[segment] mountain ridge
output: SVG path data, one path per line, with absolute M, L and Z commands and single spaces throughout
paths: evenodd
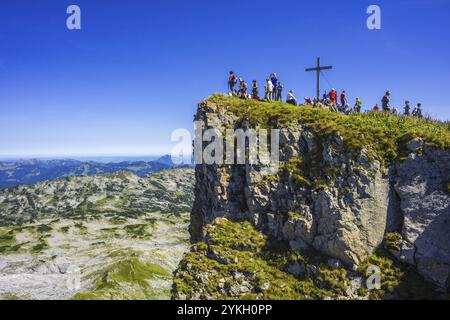
M 83 161 L 72 159 L 53 159 L 47 160 L 33 159 L 6 161 L 0 161 L 0 189 L 9 188 L 24 184 L 31 184 L 43 181 L 72 176 L 83 176 L 104 173 L 112 173 L 122 171 L 133 172 L 140 176 L 142 176 L 163 170 L 179 167 L 188 167 L 186 166 L 177 166 L 170 161 L 170 157 L 164 156 L 153 161 L 138 161 L 134 160 L 130 161 L 110 162 L 106 163 L 95 161 Z

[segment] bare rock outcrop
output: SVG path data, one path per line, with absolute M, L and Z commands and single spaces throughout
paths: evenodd
M 450 289 L 450 206 L 449 195 L 442 189 L 446 179 L 450 176 L 450 154 L 446 152 L 433 151 L 425 149 L 424 154 L 420 156 L 415 153 L 411 153 L 406 161 L 397 164 L 395 189 L 400 198 L 401 208 L 404 219 L 402 233 L 403 238 L 401 257 L 407 262 L 417 266 L 418 271 L 427 278 L 445 288 Z

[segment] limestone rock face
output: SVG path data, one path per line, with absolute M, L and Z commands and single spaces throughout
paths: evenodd
M 400 198 L 404 220 L 402 233 L 404 240 L 402 247 L 407 262 L 416 265 L 420 273 L 429 279 L 448 289 L 450 284 L 450 206 L 449 195 L 442 190 L 444 179 L 450 177 L 450 155 L 446 152 L 441 152 L 425 150 L 425 154 L 421 157 L 413 154 L 405 161 L 397 165 L 397 177 L 395 188 Z
M 381 245 L 387 232 L 403 232 L 405 252 L 403 261 L 417 266 L 418 271 L 428 279 L 442 287 L 448 287 L 450 252 L 449 195 L 440 188 L 449 176 L 450 151 L 430 150 L 421 139 L 411 140 L 406 149 L 411 153 L 408 159 L 387 168 L 375 160 L 369 146 L 350 153 L 345 148 L 346 142 L 338 132 L 333 135 L 319 138 L 312 129 L 295 124 L 281 128 L 279 139 L 280 165 L 277 174 L 267 175 L 267 167 L 248 163 L 244 165 L 218 165 L 196 164 L 195 204 L 192 211 L 190 228 L 191 240 L 200 241 L 204 236 L 204 228 L 218 217 L 250 221 L 266 234 L 289 242 L 293 250 L 312 248 L 342 261 L 348 266 L 356 266 Z M 220 132 L 224 132 L 226 128 L 246 128 L 246 121 L 240 121 L 225 108 L 208 100 L 200 104 L 195 119 L 202 122 L 203 130 L 214 127 Z

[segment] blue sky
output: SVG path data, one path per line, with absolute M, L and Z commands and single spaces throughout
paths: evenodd
M 169 153 L 173 144 L 170 140 L 171 131 L 178 128 L 192 129 L 192 121 L 197 102 L 214 92 L 225 92 L 227 73 L 231 68 L 250 82 L 254 78 L 261 81 L 271 72 L 277 72 L 286 89 L 293 89 L 299 97 L 315 95 L 315 75 L 303 70 L 314 65 L 316 57 L 321 56 L 323 64 L 332 64 L 335 69 L 326 72 L 327 79 L 322 79 L 323 89 L 345 89 L 352 103 L 358 95 L 367 109 L 378 102 L 387 88 L 392 91 L 394 105 L 401 106 L 406 98 L 413 103 L 422 102 L 425 111 L 440 119 L 449 120 L 450 46 L 448 39 L 450 28 L 450 0 L 331 1 L 201 0 L 131 0 L 127 1 L 73 0 L 1 0 L 0 8 L 0 156 L 135 155 Z M 66 27 L 66 8 L 71 4 L 78 4 L 82 12 L 82 30 L 69 31 Z M 371 4 L 380 5 L 382 12 L 382 29 L 373 31 L 366 28 L 366 9 Z

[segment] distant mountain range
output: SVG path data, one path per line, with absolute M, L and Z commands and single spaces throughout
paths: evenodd
M 32 159 L 28 160 L 6 161 L 0 161 L 0 189 L 9 188 L 25 184 L 30 184 L 72 176 L 91 176 L 97 174 L 113 173 L 122 171 L 127 172 L 131 172 L 139 176 L 143 176 L 164 170 L 179 167 L 173 164 L 170 157 L 166 155 L 154 161 L 130 161 L 103 163 L 95 161 L 83 161 L 68 159 L 48 160 Z

